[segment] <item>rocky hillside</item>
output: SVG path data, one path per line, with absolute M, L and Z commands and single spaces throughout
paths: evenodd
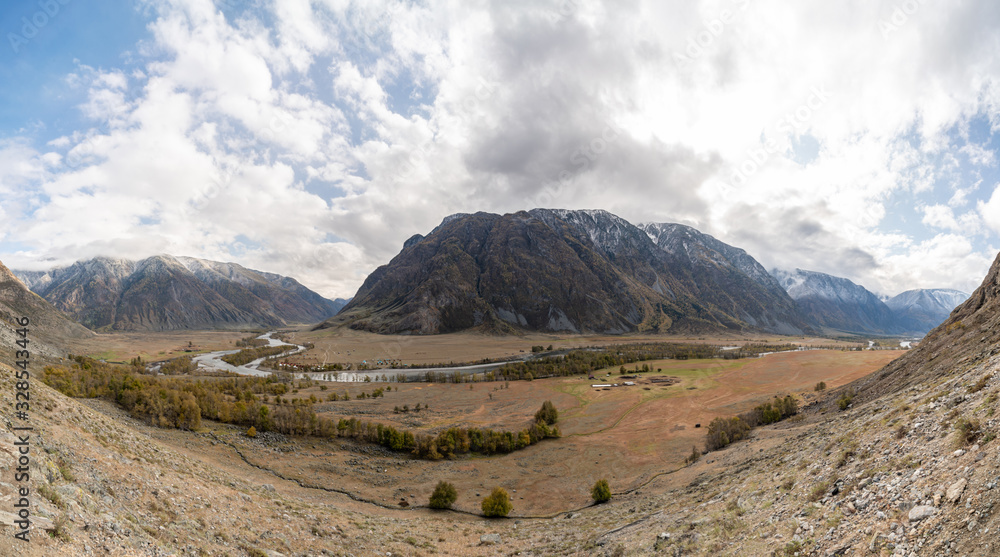
M 829 333 L 844 332 L 870 334 L 898 334 L 907 330 L 899 324 L 893 311 L 873 293 L 847 279 L 822 273 L 798 269 L 787 271 L 777 269 L 771 272 L 781 285 L 795 301 L 800 311 L 809 323 Z
M 25 316 L 29 319 L 28 336 L 30 351 L 37 355 L 62 356 L 66 354 L 65 345 L 69 342 L 88 338 L 94 336 L 92 332 L 72 321 L 46 301 L 29 290 L 7 267 L 0 263 L 0 354 L 8 354 L 15 346 L 14 342 L 21 338 L 14 332 L 22 327 L 16 321 Z
M 321 321 L 335 314 L 344 303 L 327 300 L 288 277 L 251 270 L 232 263 L 223 263 L 192 258 L 161 255 L 137 261 L 99 257 L 47 272 L 15 272 L 35 292 L 89 328 L 100 331 L 148 331 L 281 326 L 290 323 L 311 323 Z
M 805 326 L 785 292 L 749 276 L 743 267 L 756 271 L 747 254 L 685 228 L 676 231 L 686 239 L 671 242 L 672 230 L 649 233 L 605 211 L 536 210 L 505 215 L 484 213 L 451 216 L 425 237 L 418 235 L 405 242 L 403 250 L 388 264 L 373 272 L 341 314 L 321 326 L 343 325 L 383 333 L 441 333 L 477 327 L 492 331 L 528 330 L 615 333 L 650 330 L 667 331 L 745 330 L 753 329 L 800 334 Z M 678 254 L 671 249 L 680 243 L 690 248 Z
M 752 439 L 703 456 L 698 462 L 663 481 L 643 486 L 644 496 L 630 497 L 629 506 L 652 509 L 631 518 L 629 523 L 600 535 L 592 542 L 597 554 L 736 555 L 998 555 L 1000 548 L 995 536 L 1000 524 L 1000 454 L 996 449 L 1000 420 L 995 416 L 1000 396 L 1000 256 L 981 286 L 916 348 L 878 372 L 828 394 L 807 407 L 799 419 L 754 431 Z

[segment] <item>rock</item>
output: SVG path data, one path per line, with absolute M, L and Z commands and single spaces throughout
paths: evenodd
M 960 457 L 967 453 L 966 452 L 966 451 L 962 449 L 958 449 L 951 454 L 956 457 Z
M 671 536 L 669 533 L 665 532 L 661 532 L 661 533 L 657 535 L 657 539 L 662 540 L 669 540 Z
M 271 484 L 264 484 L 260 487 L 265 491 L 270 492 L 274 492 L 276 491 L 275 487 Z
M 937 513 L 937 509 L 935 507 L 924 505 L 920 505 L 911 509 L 908 516 L 910 522 L 917 522 L 933 516 Z
M 949 487 L 946 492 L 946 500 L 952 503 L 957 503 L 960 499 L 967 485 L 967 479 L 962 478 Z
M 499 534 L 486 534 L 481 536 L 480 541 L 480 545 L 493 545 L 501 543 L 501 538 Z

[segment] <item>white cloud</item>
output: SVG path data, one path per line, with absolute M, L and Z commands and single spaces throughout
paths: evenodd
M 79 68 L 70 81 L 88 94 L 80 109 L 89 127 L 45 141 L 37 153 L 24 142 L 1 146 L 0 188 L 33 188 L 37 206 L 4 207 L 35 248 L 27 257 L 67 259 L 112 251 L 135 257 L 162 252 L 233 260 L 294 276 L 330 296 L 351 296 L 368 272 L 394 255 L 408 236 L 429 231 L 443 216 L 456 211 L 513 211 L 541 205 L 612 210 L 628 220 L 685 221 L 747 250 L 769 265 L 806 267 L 870 281 L 887 292 L 917 285 L 952 286 L 986 270 L 989 233 L 1000 233 L 1000 193 L 959 214 L 975 200 L 975 185 L 966 183 L 968 166 L 996 166 L 995 153 L 969 139 L 970 120 L 980 115 L 1000 127 L 999 7 L 987 2 L 927 3 L 887 29 L 894 5 L 853 0 L 839 3 L 725 0 L 613 3 L 585 0 L 486 4 L 313 1 L 276 2 L 262 20 L 229 17 L 206 0 L 155 3 L 143 67 L 130 70 Z M 911 219 L 931 229 L 900 229 L 895 219 L 900 198 L 921 209 Z M 791 146 L 808 135 L 819 147 L 809 160 L 797 159 Z M 253 241 L 232 252 L 238 237 Z
M 924 214 L 922 221 L 923 223 L 933 227 L 954 230 L 959 229 L 958 221 L 956 220 L 951 208 L 945 205 L 932 205 L 923 208 Z

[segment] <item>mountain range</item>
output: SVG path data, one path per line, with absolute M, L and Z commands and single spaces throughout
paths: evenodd
M 914 290 L 884 299 L 847 279 L 811 271 L 768 270 L 745 251 L 685 225 L 670 223 L 632 223 L 603 210 L 538 209 L 503 215 L 484 213 L 450 215 L 428 234 L 411 236 L 397 256 L 371 273 L 352 300 L 328 300 L 290 278 L 249 269 L 233 263 L 160 255 L 137 261 L 99 257 L 48 271 L 12 271 L 27 287 L 78 322 L 95 331 L 143 331 L 275 327 L 296 323 L 320 323 L 316 328 L 345 326 L 380 333 L 431 334 L 473 329 L 501 334 L 524 330 L 587 333 L 669 332 L 682 333 L 757 331 L 789 335 L 826 334 L 922 335 L 944 320 L 967 295 L 951 289 Z
M 608 212 L 537 209 L 502 215 L 484 213 L 451 215 L 426 236 L 413 235 L 394 259 L 371 274 L 344 310 L 317 328 L 344 326 L 381 333 L 433 334 L 473 328 L 504 333 L 516 329 L 599 333 L 735 331 L 754 330 L 793 335 L 808 333 L 922 334 L 938 324 L 965 295 L 957 291 L 931 290 L 904 292 L 891 307 L 874 294 L 846 279 L 804 270 L 769 272 L 749 254 L 686 225 L 667 223 L 632 224 Z
M 159 255 L 138 261 L 100 257 L 44 272 L 14 271 L 15 275 L 33 291 L 80 323 L 95 331 L 151 331 L 193 329 L 275 327 L 293 323 L 315 323 L 336 314 L 346 301 L 330 301 L 288 277 L 252 270 L 233 263 L 224 263 L 193 258 Z

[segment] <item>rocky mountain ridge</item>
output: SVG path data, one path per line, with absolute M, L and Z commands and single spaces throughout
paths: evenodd
M 36 293 L 89 328 L 100 331 L 205 329 L 216 328 L 272 327 L 295 323 L 309 323 L 321 321 L 335 314 L 345 302 L 326 299 L 288 277 L 252 270 L 233 263 L 224 263 L 193 258 L 161 255 L 137 261 L 100 257 L 45 272 L 14 271 Z
M 371 274 L 341 314 L 321 326 L 348 326 L 383 333 L 440 333 L 478 327 L 490 331 L 528 330 L 615 333 L 635 331 L 739 331 L 751 329 L 800 335 L 807 327 L 786 293 L 761 275 L 747 254 L 691 229 L 677 232 L 686 234 L 693 251 L 678 253 L 666 239 L 673 229 L 660 230 L 655 243 L 649 232 L 605 211 L 577 211 L 537 209 L 504 215 L 484 213 L 450 216 L 426 236 L 412 236 L 394 259 Z M 742 268 L 749 268 L 758 275 L 751 278 Z

